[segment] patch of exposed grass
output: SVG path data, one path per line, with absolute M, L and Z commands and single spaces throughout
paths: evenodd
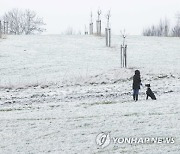
M 164 115 L 161 113 L 149 113 L 149 115 Z
M 105 101 L 101 102 L 97 102 L 88 104 L 90 106 L 97 105 L 101 105 L 114 104 L 118 102 Z
M 9 108 L 7 109 L 0 109 L 0 112 L 5 112 L 16 111 L 20 111 L 24 109 L 16 108 L 18 109 Z
M 137 113 L 131 113 L 127 114 L 122 115 L 128 117 L 131 116 L 139 116 L 139 114 Z

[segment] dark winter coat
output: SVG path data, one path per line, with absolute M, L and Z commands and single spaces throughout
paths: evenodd
M 141 75 L 137 73 L 137 75 L 136 73 L 133 77 L 133 89 L 140 89 L 141 80 L 140 76 Z

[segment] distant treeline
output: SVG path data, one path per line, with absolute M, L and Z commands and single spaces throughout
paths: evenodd
M 146 36 L 152 36 L 167 37 L 169 36 L 174 37 L 180 37 L 180 14 L 177 15 L 177 20 L 175 24 L 175 26 L 171 27 L 170 28 L 170 24 L 169 20 L 165 18 L 163 21 L 162 19 L 160 20 L 158 25 L 153 25 L 149 27 L 144 29 L 143 31 L 143 35 Z

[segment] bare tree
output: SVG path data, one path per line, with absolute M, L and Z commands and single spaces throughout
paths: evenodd
M 21 15 L 22 17 L 22 12 L 21 12 L 17 9 L 13 9 L 13 10 L 6 13 L 5 13 L 3 17 L 4 21 L 7 21 L 9 25 L 8 28 L 9 28 L 8 30 L 10 34 L 20 34 L 22 31 L 22 20 Z
M 165 37 L 169 36 L 170 27 L 170 23 L 168 19 L 166 17 L 165 19 L 164 23 L 165 21 L 164 26 L 164 35 Z
M 110 9 L 106 15 L 107 23 L 107 28 L 109 28 L 109 21 L 111 16 L 110 11 Z
M 143 35 L 146 36 L 165 36 L 165 37 L 169 36 L 169 31 L 170 27 L 169 24 L 170 26 L 168 19 L 165 18 L 164 20 L 160 20 L 159 25 L 155 26 L 156 25 L 153 25 L 150 27 L 143 30 Z
M 28 35 L 30 34 L 34 34 L 44 32 L 45 30 L 45 29 L 41 27 L 45 25 L 45 22 L 44 24 L 43 19 L 38 17 L 36 13 L 34 11 L 28 10 L 23 11 L 18 9 L 14 9 L 4 14 L 3 19 L 8 22 L 8 32 L 11 34 L 19 35 L 24 34 Z
M 99 8 L 97 12 L 98 16 L 98 22 L 100 20 L 100 16 L 102 13 L 102 12 Z
M 176 16 L 177 19 L 176 24 L 172 29 L 172 36 L 176 37 L 180 37 L 180 14 L 179 12 Z
M 157 36 L 165 36 L 165 37 L 169 36 L 169 21 L 165 18 L 164 20 L 160 20 L 159 25 L 157 28 Z
M 75 32 L 72 27 L 68 27 L 65 32 L 65 35 L 74 35 L 75 33 Z
M 33 34 L 35 32 L 41 33 L 41 32 L 45 31 L 45 29 L 40 27 L 44 25 L 45 25 L 42 18 L 37 17 L 36 13 L 34 11 L 26 10 L 24 16 L 24 25 L 25 29 L 24 30 L 26 35 L 31 34 Z

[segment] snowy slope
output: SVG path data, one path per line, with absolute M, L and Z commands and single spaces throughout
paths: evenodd
M 101 73 L 101 72 L 120 67 L 120 44 L 123 39 L 119 36 L 114 36 L 112 40 L 112 48 L 105 48 L 104 37 L 82 36 L 72 36 L 50 35 L 45 36 L 10 36 L 5 40 L 0 40 L 0 53 L 1 67 L 0 65 L 1 84 L 6 86 L 11 85 L 21 85 L 36 83 L 45 83 L 59 81 L 68 78 L 87 76 Z M 134 36 L 130 36 L 127 38 L 128 48 L 128 67 L 136 67 L 148 69 L 151 72 L 153 72 L 172 73 L 179 71 L 180 62 L 178 59 L 180 58 L 179 51 L 180 47 L 179 38 L 161 38 L 151 37 L 153 38 Z
M 179 60 L 180 56 L 179 52 L 180 48 L 179 38 L 161 38 L 151 37 L 129 36 L 127 40 L 128 46 L 128 69 L 120 68 L 120 60 L 119 47 L 122 40 L 120 36 L 113 36 L 113 43 L 111 48 L 105 48 L 105 40 L 103 37 L 85 36 L 64 36 L 53 35 L 49 36 L 9 36 L 8 39 L 0 40 L 0 58 L 1 62 L 0 71 L 1 76 L 0 81 L 0 153 L 60 153 L 122 153 L 126 154 L 137 153 L 143 154 L 162 153 L 179 154 L 180 134 L 179 130 L 180 124 L 180 106 L 179 102 L 180 86 L 180 64 Z M 111 132 L 111 136 L 118 137 L 172 137 L 176 140 L 174 144 L 115 144 L 111 143 L 108 147 L 102 148 L 96 144 L 95 140 L 97 135 L 102 132 Z M 132 78 L 135 69 L 140 69 L 143 84 L 150 83 L 154 92 L 157 97 L 157 101 L 145 100 L 145 87 L 141 87 L 140 98 L 139 102 L 133 102 L 131 94 Z

